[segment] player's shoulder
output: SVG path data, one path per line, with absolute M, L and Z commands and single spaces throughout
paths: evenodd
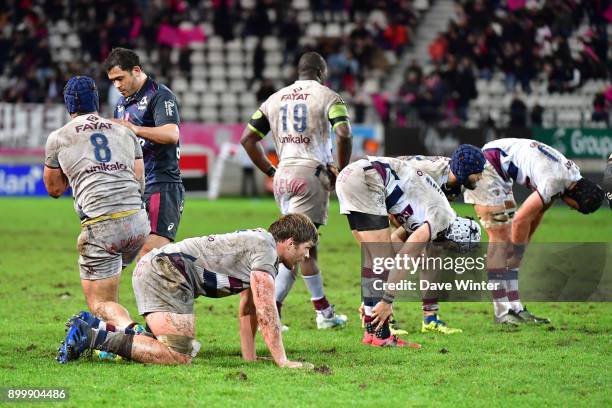
M 176 97 L 172 90 L 167 86 L 163 84 L 152 81 L 153 84 L 151 89 L 152 99 L 168 99 L 166 98 L 176 99 Z
M 344 100 L 339 93 L 335 91 L 327 86 L 314 81 L 315 83 L 314 85 L 317 90 L 320 94 L 325 96 L 326 98 L 331 99 L 333 103 L 340 103 L 345 104 Z

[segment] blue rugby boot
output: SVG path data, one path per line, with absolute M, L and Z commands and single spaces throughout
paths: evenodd
M 92 328 L 96 329 L 98 328 L 101 321 L 101 320 L 92 313 L 87 311 L 81 311 L 76 315 L 74 316 L 86 322 Z
M 66 364 L 67 362 L 77 360 L 85 351 L 90 350 L 90 345 L 94 336 L 93 330 L 89 324 L 80 318 L 74 317 L 67 324 L 68 327 L 66 337 L 58 350 L 58 353 L 56 359 L 60 364 Z

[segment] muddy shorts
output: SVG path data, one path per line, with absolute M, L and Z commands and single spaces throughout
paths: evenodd
M 149 234 L 150 229 L 146 211 L 142 209 L 132 214 L 119 218 L 110 218 L 82 226 L 81 232 L 78 238 L 77 245 L 79 253 L 80 278 L 86 280 L 94 280 L 105 279 L 120 274 L 123 268 L 133 261 L 144 244 Z
M 339 201 L 341 214 L 348 214 L 355 212 L 386 217 L 388 213 L 387 208 L 385 203 L 386 193 L 381 177 L 376 170 L 373 169 L 369 161 L 364 158 L 350 164 L 341 171 L 336 182 L 336 191 Z M 370 170 L 363 170 L 369 166 Z
M 488 162 L 485 166 L 481 180 L 478 181 L 474 190 L 465 190 L 464 195 L 464 199 L 465 203 L 487 206 L 502 206 L 509 202 L 515 202 L 512 190 L 513 182 L 504 180 Z
M 291 165 L 289 166 L 280 166 L 276 172 L 274 179 L 274 195 L 277 203 L 283 215 L 291 213 L 300 213 L 309 217 L 313 223 L 323 225 L 327 222 L 328 216 L 329 199 L 331 187 L 330 180 L 327 170 L 323 165 L 316 168 L 298 165 Z
M 143 315 L 154 312 L 166 312 L 180 314 L 193 314 L 194 296 L 194 290 L 186 278 L 164 253 L 156 254 L 150 252 L 139 261 L 132 276 L 132 283 L 139 314 Z

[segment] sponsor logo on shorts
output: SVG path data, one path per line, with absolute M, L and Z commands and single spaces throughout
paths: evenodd
M 93 166 L 85 170 L 87 174 L 104 171 L 102 172 L 124 171 L 128 169 L 128 168 L 125 164 L 117 162 L 111 164 L 103 163 L 98 163 L 98 165 L 94 166 Z
M 298 136 L 289 135 L 282 137 L 279 139 L 281 143 L 306 144 L 310 144 L 310 137 L 309 137 L 301 135 Z
M 170 230 L 174 229 L 175 224 L 174 223 L 170 223 L 167 229 L 168 231 L 172 231 Z

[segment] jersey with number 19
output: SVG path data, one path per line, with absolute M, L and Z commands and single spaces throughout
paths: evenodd
M 75 198 L 74 207 L 81 220 L 94 218 L 115 213 L 142 208 L 140 184 L 135 175 L 134 168 L 135 159 L 142 159 L 142 150 L 135 135 L 128 128 L 114 123 L 95 114 L 79 115 L 59 129 L 50 134 L 46 143 L 45 166 L 52 168 L 60 168 L 67 176 Z
M 292 213 L 301 213 L 307 215 L 314 223 L 322 225 L 326 223 L 328 216 L 329 195 L 331 190 L 331 184 L 326 165 L 333 163 L 331 131 L 341 124 L 349 124 L 347 108 L 339 95 L 315 80 L 298 80 L 294 84 L 282 89 L 269 97 L 253 115 L 248 125 L 249 129 L 263 138 L 270 130 L 280 163 L 274 178 L 274 195 L 277 203 L 283 214 Z
M 342 123 L 348 123 L 348 114 L 343 100 L 338 94 L 315 80 L 298 80 L 293 84 L 280 90 L 268 98 L 254 115 L 249 123 L 249 128 L 264 137 L 269 130 L 272 134 L 274 144 L 280 160 L 280 165 L 304 165 L 312 167 L 333 163 L 331 129 Z

